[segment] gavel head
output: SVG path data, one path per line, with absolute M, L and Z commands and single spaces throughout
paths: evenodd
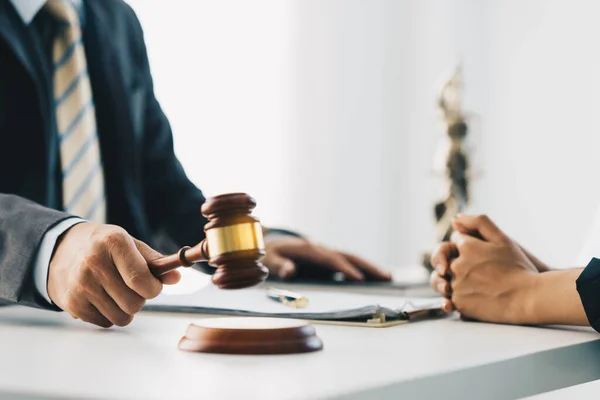
M 217 268 L 212 280 L 214 284 L 223 289 L 235 289 L 253 286 L 264 281 L 268 275 L 268 269 L 258 261 L 265 253 L 262 227 L 258 219 L 251 215 L 252 210 L 256 207 L 256 200 L 244 193 L 234 193 L 216 196 L 209 199 L 203 204 L 201 209 L 202 213 L 209 221 L 205 226 L 206 239 L 203 251 L 207 257 L 210 265 Z

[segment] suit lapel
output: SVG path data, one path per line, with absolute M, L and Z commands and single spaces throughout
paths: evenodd
M 8 0 L 0 0 L 0 38 L 6 42 L 30 77 L 35 86 L 42 117 L 44 119 L 43 124 L 45 130 L 44 134 L 45 146 L 49 149 L 51 129 L 49 129 L 49 112 L 46 101 L 47 94 L 40 76 L 40 71 L 36 66 L 36 62 L 40 62 L 33 57 L 35 46 L 32 41 L 30 33 Z
M 26 39 L 28 35 L 26 28 L 19 18 L 14 9 L 8 0 L 0 0 L 0 36 L 5 40 L 16 56 L 32 77 L 34 75 L 34 71 L 32 61 L 29 55 L 30 54 L 26 46 Z

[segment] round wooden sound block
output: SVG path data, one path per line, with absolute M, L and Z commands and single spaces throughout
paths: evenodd
M 231 318 L 215 318 L 203 319 L 191 324 L 188 328 L 185 335 L 179 342 L 179 349 L 194 352 L 233 354 L 282 354 L 303 353 L 321 350 L 323 346 L 321 339 L 317 336 L 314 327 L 306 322 L 288 319 L 243 317 L 235 317 Z

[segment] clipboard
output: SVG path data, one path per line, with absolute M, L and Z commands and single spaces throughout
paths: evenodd
M 409 298 L 394 296 L 370 295 L 341 292 L 319 289 L 304 290 L 300 292 L 310 300 L 307 308 L 293 308 L 269 299 L 264 286 L 236 291 L 219 290 L 211 284 L 194 293 L 183 295 L 163 295 L 147 302 L 144 311 L 192 314 L 192 315 L 247 316 L 289 318 L 306 320 L 317 323 L 351 326 L 374 327 L 388 327 L 424 319 L 439 318 L 448 315 L 441 310 L 442 298 Z

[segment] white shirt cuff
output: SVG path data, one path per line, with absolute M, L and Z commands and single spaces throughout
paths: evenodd
M 49 296 L 47 288 L 48 271 L 51 259 L 57 240 L 63 233 L 76 224 L 87 221 L 78 218 L 70 218 L 61 222 L 49 230 L 44 236 L 37 253 L 33 268 L 33 272 L 34 284 L 37 291 L 50 305 L 53 303 Z

